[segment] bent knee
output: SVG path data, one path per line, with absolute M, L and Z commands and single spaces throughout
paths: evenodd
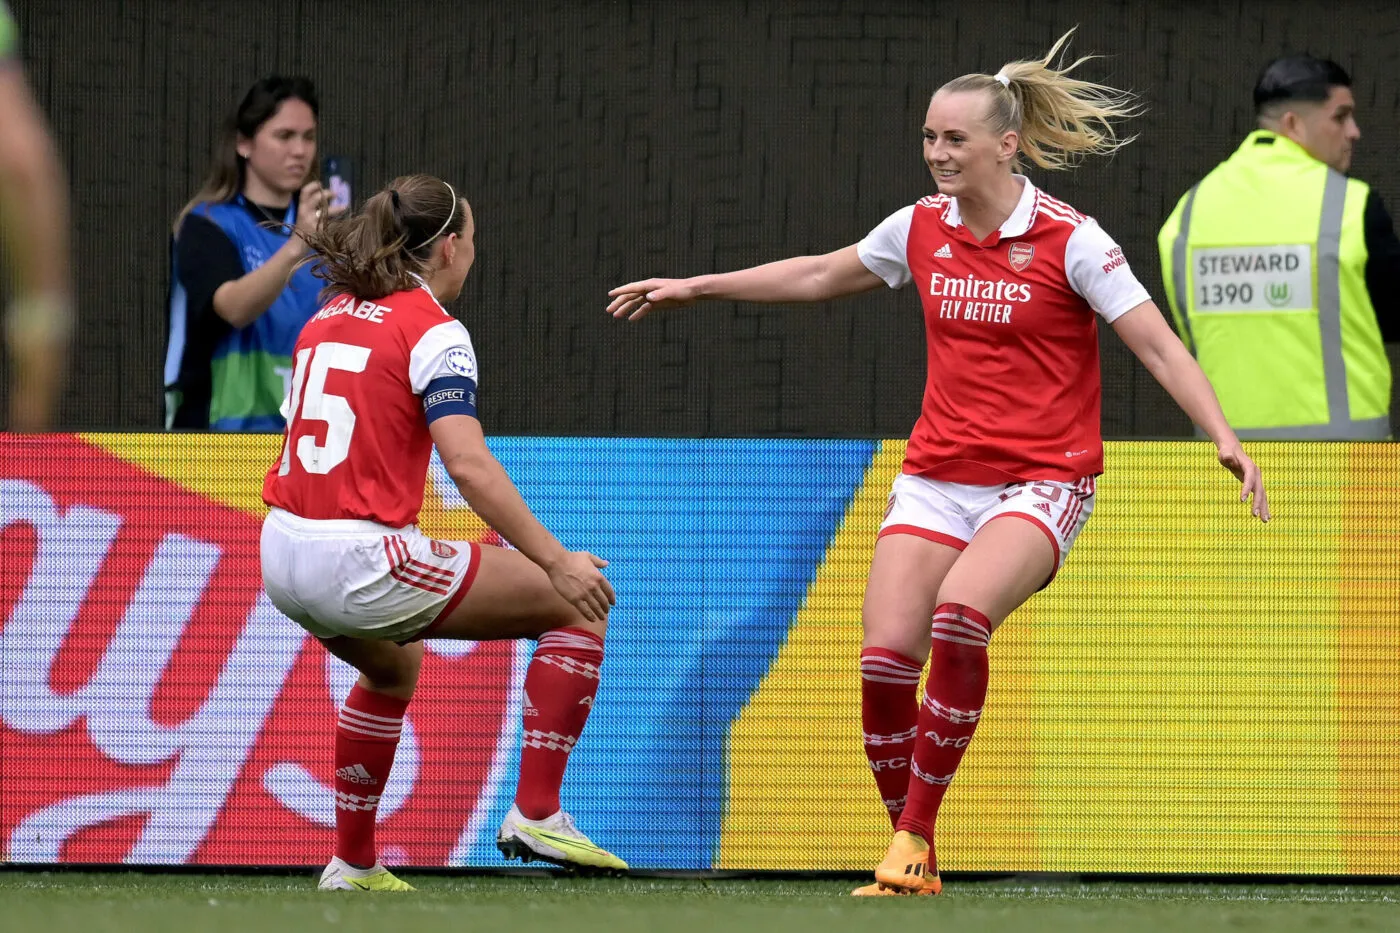
M 862 620 L 862 649 L 879 648 L 897 652 L 913 659 L 928 658 L 930 633 L 928 622 L 918 617 L 892 615 L 882 616 L 866 613 Z
M 861 649 L 879 648 L 897 653 L 914 660 L 927 660 L 930 648 L 930 639 L 928 631 L 910 633 L 885 631 L 867 631 L 862 638 Z
M 576 628 L 586 631 L 602 640 L 606 641 L 607 621 L 594 622 L 587 619 L 577 612 L 573 611 L 555 620 L 545 627 L 543 631 L 550 631 L 568 628 Z
M 416 686 L 422 662 L 422 651 L 401 650 L 392 652 L 385 652 L 360 666 L 360 672 L 373 688 L 383 691 L 391 690 L 396 691 L 411 690 Z

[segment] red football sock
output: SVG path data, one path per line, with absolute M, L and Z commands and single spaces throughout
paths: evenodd
M 336 856 L 357 867 L 371 868 L 377 862 L 374 835 L 378 803 L 391 770 L 409 701 L 373 692 L 356 683 L 339 713 L 334 753 L 336 804 Z
M 987 648 L 992 626 L 985 615 L 965 605 L 945 603 L 938 606 L 933 615 L 931 665 L 920 713 L 908 785 L 908 802 L 895 828 L 917 834 L 932 845 L 938 809 L 976 728 L 985 702 L 989 676 Z M 937 871 L 931 862 L 929 871 Z
M 547 818 L 560 810 L 559 794 L 569 755 L 587 720 L 599 682 L 603 650 L 603 639 L 584 628 L 571 627 L 549 631 L 540 637 L 524 681 L 522 749 L 515 802 L 524 818 L 535 820 Z
M 879 792 L 893 824 L 897 822 L 904 808 L 909 781 L 909 763 L 914 750 L 918 712 L 916 692 L 923 665 L 913 659 L 886 648 L 870 647 L 862 650 L 860 658 L 863 743 Z

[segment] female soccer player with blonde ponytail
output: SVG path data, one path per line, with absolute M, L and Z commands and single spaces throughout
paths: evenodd
M 932 844 L 938 810 L 982 714 L 988 685 L 988 644 L 994 630 L 1033 593 L 1049 584 L 1094 508 L 1095 477 L 1103 471 L 1097 321 L 1106 321 L 1216 446 L 1219 462 L 1242 482 L 1241 498 L 1262 521 L 1270 517 L 1261 476 L 1223 416 L 1211 385 L 1131 271 L 1119 246 L 1092 220 L 1015 172 L 1023 158 L 1048 171 L 1072 167 L 1087 154 L 1109 155 L 1131 140 L 1119 137 L 1113 122 L 1137 113 L 1131 94 L 1070 76 L 1087 59 L 1056 65 L 1068 33 L 1041 60 L 1010 62 L 993 75 L 971 73 L 948 82 L 931 98 L 922 132 L 924 156 L 939 191 L 891 215 L 859 243 L 825 255 L 799 257 L 725 274 L 640 281 L 612 290 L 611 314 L 628 319 L 706 299 L 766 302 L 823 301 L 876 288 L 917 283 L 926 322 L 928 373 L 922 407 L 877 540 L 863 608 L 862 729 L 867 754 L 895 832 L 874 880 L 855 894 L 935 894 L 942 890 Z M 932 663 L 921 703 L 915 693 L 926 658 Z

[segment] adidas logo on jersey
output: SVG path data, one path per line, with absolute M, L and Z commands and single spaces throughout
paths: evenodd
M 1033 505 L 1049 517 L 1051 514 L 1051 507 L 1047 504 L 1042 502 L 1038 502 Z
M 522 699 L 523 715 L 526 717 L 536 717 L 540 715 L 538 710 L 533 704 L 527 693 L 522 691 Z
M 362 764 L 356 764 L 351 766 L 342 767 L 334 773 L 337 778 L 356 784 L 372 785 L 378 783 L 368 772 Z
M 943 259 L 952 258 L 952 252 L 949 244 L 945 243 L 942 247 L 935 251 L 933 255 L 934 257 Z

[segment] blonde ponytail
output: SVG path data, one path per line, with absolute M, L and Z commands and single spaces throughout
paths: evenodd
M 1111 120 L 1132 118 L 1143 110 L 1132 93 L 1068 76 L 1072 70 L 1098 56 L 1083 56 L 1066 65 L 1055 60 L 1076 30 L 1070 29 L 1054 45 L 1042 60 L 1009 62 L 994 76 L 975 74 L 962 76 L 944 85 L 939 91 L 986 91 L 992 100 L 988 123 L 995 134 L 1018 131 L 1020 153 L 1040 168 L 1051 170 L 1070 169 L 1087 155 L 1109 155 L 1131 142 L 1136 136 L 1120 137 Z

